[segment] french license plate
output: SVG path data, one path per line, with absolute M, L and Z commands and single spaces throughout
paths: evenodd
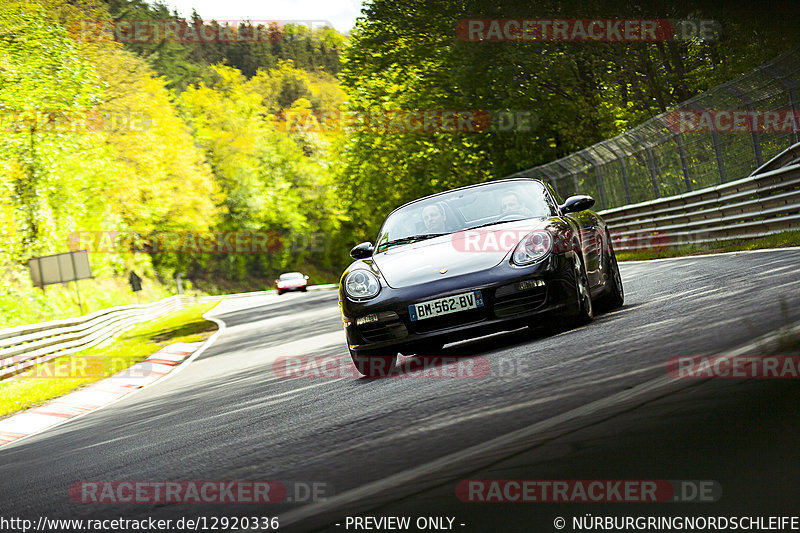
M 481 293 L 479 290 L 420 303 L 410 305 L 409 310 L 410 320 L 415 321 L 471 309 L 484 306 Z

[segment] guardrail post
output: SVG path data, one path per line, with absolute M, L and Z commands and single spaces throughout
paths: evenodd
M 580 194 L 580 190 L 579 183 L 577 177 L 577 172 L 572 171 L 561 162 L 561 160 L 557 160 L 553 162 L 564 170 L 568 174 L 572 176 L 573 186 L 574 190 L 574 194 L 576 195 Z
M 658 175 L 652 150 L 637 134 L 632 131 L 628 131 L 627 134 L 639 143 L 645 149 L 647 163 L 651 176 L 651 184 L 654 196 L 654 199 L 660 198 L 660 193 L 658 187 Z
M 762 149 L 761 150 L 759 133 L 751 121 L 751 140 L 754 152 L 756 163 L 756 168 L 760 167 L 763 163 Z M 751 117 L 755 115 L 755 108 L 752 99 L 750 98 L 737 88 L 733 86 L 726 86 L 726 90 L 738 98 L 744 103 L 751 115 Z
M 606 209 L 606 201 L 605 194 L 603 186 L 602 177 L 600 171 L 599 166 L 596 162 L 593 157 L 582 151 L 576 152 L 579 157 L 583 159 L 590 164 L 590 166 L 594 168 L 595 174 L 596 179 L 600 196 L 601 205 L 602 209 Z
M 774 79 L 780 83 L 786 90 L 788 94 L 791 108 L 795 116 L 799 116 L 798 111 L 800 107 L 798 104 L 797 91 L 798 84 L 795 80 L 789 81 L 788 76 L 779 69 L 773 64 L 772 64 L 762 66 L 762 69 L 772 75 Z M 789 137 L 790 142 L 789 147 L 800 141 L 800 133 L 796 132 L 790 132 Z
M 80 295 L 78 284 L 78 280 L 76 278 L 73 282 L 75 286 L 76 294 L 77 295 L 80 314 L 83 315 L 84 313 Z M 75 262 L 74 254 L 70 254 L 71 261 L 72 265 L 73 273 L 77 273 L 77 270 Z M 75 277 L 77 278 L 77 274 Z M 40 263 L 41 265 L 41 260 Z
M 548 182 L 556 193 L 561 196 L 558 185 L 558 180 L 559 176 L 554 177 L 538 168 L 533 168 L 535 169 L 530 169 L 535 171 L 532 175 L 524 177 L 530 177 L 542 179 Z
M 712 130 L 712 140 L 716 157 L 718 167 L 720 175 L 720 182 L 724 184 L 727 180 L 726 171 L 723 156 L 722 158 L 719 136 L 718 132 Z
M 551 186 L 556 193 L 560 195 L 558 188 L 556 184 L 556 180 L 553 179 L 549 176 L 544 176 L 547 181 Z
M 722 157 L 720 141 L 718 132 L 712 128 L 711 134 L 712 136 L 712 141 L 720 177 L 720 183 L 725 183 L 727 180 L 727 176 L 723 157 Z M 705 110 L 692 102 L 685 105 L 686 109 L 693 109 L 701 111 Z
M 683 141 L 682 135 L 681 131 L 676 134 L 676 141 L 678 146 L 684 180 L 687 192 L 691 192 L 693 189 L 691 182 L 691 178 L 689 172 L 688 158 L 686 152 L 685 145 Z
M 630 188 L 629 185 L 627 167 L 624 158 L 623 154 L 619 152 L 615 149 L 611 147 L 611 143 L 606 141 L 599 143 L 605 147 L 613 154 L 617 157 L 621 166 L 621 172 L 627 205 L 632 203 Z

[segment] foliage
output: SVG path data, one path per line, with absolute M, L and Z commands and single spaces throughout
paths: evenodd
M 778 9 L 753 16 L 754 6 L 744 2 L 713 2 L 700 6 L 662 1 L 634 4 L 615 0 L 563 2 L 544 0 L 531 3 L 515 1 L 408 0 L 401 3 L 384 0 L 372 0 L 356 26 L 342 61 L 341 78 L 351 109 L 528 111 L 539 119 L 534 131 L 490 131 L 483 133 L 451 133 L 378 135 L 358 131 L 349 136 L 343 150 L 340 180 L 353 211 L 368 215 L 358 234 L 362 238 L 375 235 L 382 217 L 392 208 L 427 193 L 505 175 L 548 162 L 622 132 L 688 98 L 743 73 L 798 43 L 797 33 L 789 29 L 797 24 L 796 16 Z M 654 42 L 555 42 L 537 41 L 479 42 L 463 40 L 455 35 L 459 20 L 488 18 L 629 19 L 633 18 L 712 19 L 719 21 L 723 30 L 720 39 Z M 770 20 L 771 24 L 752 24 L 756 20 Z
M 137 42 L 132 39 L 124 43 L 125 47 L 145 59 L 158 73 L 167 78 L 170 86 L 181 90 L 191 84 L 201 80 L 206 67 L 222 63 L 240 70 L 247 78 L 255 75 L 258 70 L 276 68 L 281 61 L 291 60 L 301 69 L 308 71 L 325 72 L 335 76 L 339 70 L 339 55 L 345 44 L 345 38 L 333 29 L 326 27 L 309 28 L 304 25 L 263 21 L 205 21 L 196 14 L 188 21 L 172 12 L 163 4 L 150 5 L 140 0 L 108 0 L 109 12 L 115 20 L 171 22 L 195 26 L 199 33 L 204 26 L 207 35 L 219 35 L 219 26 L 229 25 L 232 38 L 214 39 L 210 41 L 177 42 L 173 39 L 154 40 L 150 42 Z M 253 35 L 262 35 L 252 29 L 263 25 L 265 34 L 270 38 L 249 38 Z
M 26 284 L 25 262 L 29 257 L 67 251 L 75 232 L 107 231 L 146 234 L 254 233 L 270 240 L 267 253 L 127 253 L 122 249 L 90 254 L 97 278 L 126 277 L 130 269 L 172 288 L 171 278 L 180 271 L 197 286 L 260 290 L 284 270 L 303 270 L 317 283 L 334 282 L 348 261 L 347 250 L 359 241 L 372 239 L 385 215 L 398 205 L 427 194 L 504 175 L 558 158 L 620 132 L 770 59 L 797 42 L 795 15 L 758 7 L 760 19 L 771 19 L 771 25 L 752 24 L 754 7 L 744 2 L 713 2 L 700 6 L 662 1 L 634 5 L 617 0 L 562 2 L 543 0 L 535 2 L 536 18 L 686 18 L 719 20 L 724 31 L 720 39 L 642 43 L 468 42 L 457 37 L 456 24 L 467 18 L 511 18 L 531 15 L 532 5 L 520 1 L 371 0 L 349 39 L 332 29 L 291 24 L 266 26 L 269 39 L 249 40 L 120 42 L 85 38 L 84 24 L 135 21 L 174 22 L 213 30 L 224 22 L 182 19 L 163 5 L 137 0 L 15 0 L 0 6 L 0 191 L 0 323 L 8 324 L 66 312 L 65 288 L 49 288 L 44 296 Z M 529 129 L 415 132 L 286 127 L 285 117 L 342 111 L 386 112 L 422 110 L 526 113 L 536 118 Z M 131 297 L 124 282 L 116 282 L 109 302 Z M 235 37 L 259 25 L 254 21 L 224 29 Z M 66 117 L 82 127 L 54 129 L 52 124 Z M 30 311 L 15 308 L 15 295 L 32 306 Z

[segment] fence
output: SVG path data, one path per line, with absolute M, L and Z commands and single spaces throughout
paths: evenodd
M 793 229 L 800 229 L 800 142 L 783 152 L 761 167 L 750 177 L 694 192 L 608 210 L 602 213 L 611 228 L 615 247 L 619 251 L 673 247 L 689 244 L 761 237 Z
M 602 210 L 679 195 L 722 184 L 747 176 L 775 154 L 800 141 L 798 130 L 771 131 L 776 128 L 748 128 L 754 131 L 720 131 L 716 126 L 707 131 L 690 131 L 675 121 L 681 111 L 689 113 L 708 111 L 741 110 L 752 114 L 769 111 L 783 112 L 782 117 L 797 118 L 800 114 L 800 48 L 796 48 L 748 73 L 685 102 L 676 109 L 657 116 L 625 133 L 555 161 L 517 173 L 509 177 L 534 177 L 546 180 L 564 197 L 579 193 L 592 195 Z

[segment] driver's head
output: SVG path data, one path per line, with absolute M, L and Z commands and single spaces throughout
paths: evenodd
M 510 192 L 503 196 L 501 202 L 501 209 L 503 214 L 509 214 L 518 213 L 522 211 L 522 206 L 516 193 Z
M 445 231 L 445 222 L 446 220 L 444 210 L 437 204 L 433 204 L 424 208 L 422 212 L 422 218 L 427 230 L 428 231 L 437 233 Z

